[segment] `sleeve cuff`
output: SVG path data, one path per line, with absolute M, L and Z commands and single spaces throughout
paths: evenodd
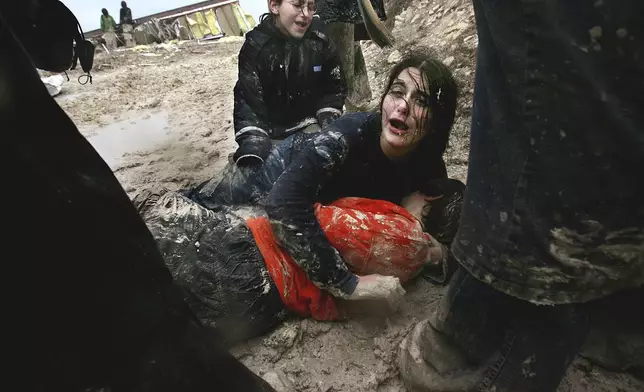
M 336 298 L 347 299 L 353 294 L 357 286 L 358 282 L 358 278 L 355 274 L 351 273 L 350 274 L 345 281 L 341 283 L 338 287 L 330 287 L 326 290 Z
M 246 154 L 239 156 L 235 161 L 236 164 L 241 161 L 244 160 L 252 161 L 256 160 L 260 161 L 257 163 L 263 163 L 264 161 L 264 159 L 257 155 L 253 154 Z
M 320 116 L 322 114 L 326 114 L 326 113 L 335 115 L 339 117 L 342 113 L 342 111 L 336 108 L 330 107 L 324 107 L 326 108 L 319 109 L 316 113 L 316 117 Z
M 255 134 L 259 133 L 264 135 L 269 138 L 269 133 L 265 130 L 259 127 L 255 126 L 248 126 L 241 128 L 239 131 L 235 132 L 235 137 L 236 139 L 243 135 L 247 133 L 252 132 Z

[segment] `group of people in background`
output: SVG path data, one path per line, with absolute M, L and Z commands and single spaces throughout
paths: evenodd
M 107 9 L 103 8 L 101 11 L 100 24 L 100 28 L 103 33 L 102 37 L 108 50 L 116 49 L 119 39 L 117 35 L 117 31 L 118 27 L 113 17 L 109 13 Z M 135 46 L 135 41 L 132 34 L 134 26 L 134 22 L 131 9 L 127 5 L 126 1 L 122 1 L 121 5 L 119 23 L 121 29 L 123 40 L 123 44 L 127 47 Z
M 173 191 L 148 189 L 130 201 L 109 169 L 46 92 L 29 63 L 48 70 L 53 57 L 42 54 L 50 48 L 35 45 L 11 8 L 2 9 L 2 23 L 18 33 L 0 36 L 0 48 L 12 55 L 0 56 L 0 76 L 11 99 L 0 101 L 0 113 L 13 138 L 9 157 L 23 172 L 17 184 L 38 194 L 41 214 L 25 225 L 45 233 L 30 262 L 34 265 L 35 333 L 37 389 L 83 390 L 90 388 L 149 391 L 220 390 L 269 391 L 273 389 L 229 355 L 225 349 L 241 340 L 264 333 L 287 317 L 303 316 L 332 321 L 353 316 L 351 305 L 370 299 L 393 308 L 405 293 L 401 283 L 427 270 L 448 286 L 433 316 L 416 324 L 400 346 L 397 357 L 401 377 L 410 391 L 555 391 L 585 339 L 597 301 L 628 290 L 641 292 L 644 281 L 644 189 L 640 186 L 644 164 L 644 27 L 636 17 L 644 12 L 642 1 L 588 2 L 531 2 L 474 0 L 478 35 L 477 65 L 467 186 L 448 177 L 444 157 L 457 110 L 458 88 L 449 66 L 417 48 L 392 67 L 376 111 L 344 113 L 349 89 L 335 43 L 315 15 L 319 5 L 337 4 L 332 0 L 268 0 L 268 12 L 248 35 L 239 55 L 239 78 L 234 90 L 234 135 L 239 147 L 224 172 L 192 188 Z M 115 32 L 115 22 L 104 9 L 100 28 Z M 41 116 L 22 115 L 38 101 Z M 132 21 L 124 1 L 120 21 Z M 341 3 L 364 7 L 362 0 Z M 15 79 L 34 88 L 18 88 Z

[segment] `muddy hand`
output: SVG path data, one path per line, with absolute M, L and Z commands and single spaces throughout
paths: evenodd
M 395 277 L 378 275 L 374 274 L 359 277 L 359 281 L 354 292 L 349 299 L 352 300 L 358 300 L 375 299 L 386 300 L 390 308 L 393 310 L 397 309 L 401 301 L 405 291 L 401 285 L 399 278 Z
M 448 253 L 447 248 L 439 242 L 433 237 L 431 237 L 430 244 L 429 255 L 430 253 L 430 258 L 427 263 L 438 265 L 445 262 L 445 258 Z

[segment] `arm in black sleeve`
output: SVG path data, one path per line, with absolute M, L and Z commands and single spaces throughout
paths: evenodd
M 328 291 L 336 297 L 346 298 L 352 294 L 358 282 L 357 276 L 350 272 L 337 250 L 332 247 L 320 226 L 314 213 L 314 206 L 320 187 L 327 178 L 339 170 L 353 146 L 362 140 L 360 128 L 365 124 L 363 112 L 354 115 L 344 116 L 330 126 L 327 132 L 319 133 L 307 146 L 301 150 L 276 182 L 267 198 L 265 208 L 277 238 L 294 260 L 317 286 Z
M 263 98 L 263 90 L 258 71 L 258 58 L 260 45 L 250 36 L 243 45 L 239 55 L 239 76 L 234 91 L 234 119 L 235 141 L 240 145 L 234 155 L 234 161 L 239 164 L 243 160 L 261 162 L 269 154 L 271 147 L 267 117 L 268 110 Z
M 325 57 L 325 62 L 321 71 L 325 73 L 324 83 L 321 86 L 320 97 L 317 102 L 316 112 L 316 116 L 321 127 L 323 127 L 340 117 L 347 94 L 347 85 L 345 77 L 342 70 L 336 48 L 333 42 L 329 40 L 326 48 Z

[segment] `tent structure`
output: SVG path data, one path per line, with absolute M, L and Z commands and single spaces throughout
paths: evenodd
M 188 40 L 205 40 L 214 39 L 224 36 L 242 36 L 256 25 L 253 17 L 242 9 L 238 0 L 209 0 L 142 17 L 136 18 L 136 27 L 132 33 L 137 44 L 147 44 L 175 39 Z M 103 34 L 99 29 L 85 33 L 92 38 L 98 38 Z
M 177 38 L 184 39 L 198 39 L 197 40 L 217 38 L 223 36 L 242 36 L 256 26 L 252 16 L 244 11 L 237 0 L 228 0 L 230 1 L 216 2 L 159 18 L 160 23 L 167 25 L 170 24 L 177 27 L 172 30 L 175 30 Z

